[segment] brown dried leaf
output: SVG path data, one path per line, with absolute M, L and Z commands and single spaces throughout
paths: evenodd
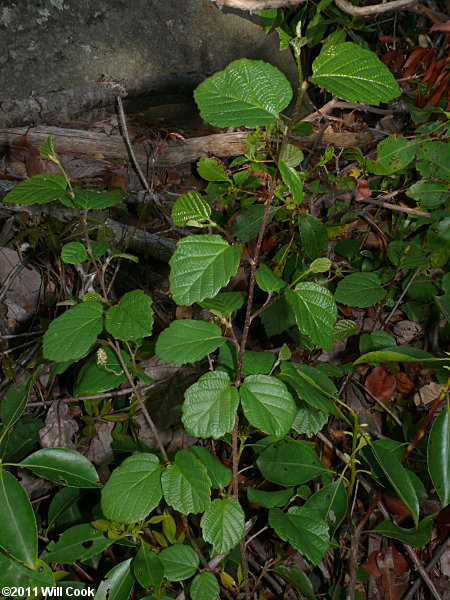
M 435 401 L 439 395 L 443 386 L 435 382 L 431 382 L 420 389 L 414 396 L 414 403 L 418 406 L 425 406 Z
M 399 371 L 396 376 L 396 387 L 398 391 L 402 394 L 409 394 L 414 388 L 414 384 L 404 372 Z
M 355 199 L 358 201 L 365 199 L 366 199 L 372 195 L 372 190 L 370 190 L 369 185 L 367 181 L 361 179 L 360 181 L 359 179 L 355 190 Z
M 374 368 L 365 381 L 365 387 L 370 393 L 383 402 L 389 402 L 396 388 L 396 381 L 394 375 L 391 373 L 386 371 L 382 365 Z
M 38 431 L 42 448 L 57 447 L 61 447 L 76 450 L 75 446 L 72 441 L 72 437 L 78 430 L 78 424 L 73 417 L 73 411 L 69 409 L 66 403 L 56 400 L 51 404 L 46 417 L 45 426 Z

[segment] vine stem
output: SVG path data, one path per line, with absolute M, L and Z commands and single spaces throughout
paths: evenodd
M 148 411 L 143 400 L 140 389 L 136 385 L 128 369 L 122 356 L 120 345 L 117 341 L 109 341 L 109 344 L 117 356 L 126 377 L 139 404 L 145 419 L 151 430 L 155 438 L 156 442 L 165 462 L 168 463 L 169 459 L 155 424 Z

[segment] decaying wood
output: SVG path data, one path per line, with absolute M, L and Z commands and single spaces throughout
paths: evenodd
M 379 4 L 363 6 L 356 6 L 347 0 L 334 0 L 339 9 L 348 14 L 355 16 L 363 16 L 376 15 L 380 13 L 396 10 L 401 10 L 417 2 L 417 0 L 393 0 L 389 2 L 384 2 Z
M 355 6 L 347 0 L 335 0 L 336 5 L 344 12 L 353 16 L 366 16 L 394 10 L 399 10 L 413 3 L 417 2 L 417 0 L 393 0 L 390 2 L 385 2 L 380 4 L 365 6 Z M 210 0 L 216 4 L 248 11 L 258 11 L 268 9 L 279 8 L 301 4 L 306 0 Z
M 27 139 L 28 143 L 36 147 L 40 146 L 50 135 L 53 139 L 56 152 L 62 155 L 67 154 L 83 154 L 97 157 L 114 158 L 128 161 L 129 157 L 122 137 L 94 132 L 53 127 L 38 126 L 30 129 L 24 128 L 0 129 L 0 147 L 13 146 L 15 142 L 28 131 Z M 133 147 L 136 158 L 141 165 L 146 166 L 153 163 L 156 168 L 169 168 L 180 164 L 194 161 L 202 155 L 211 154 L 219 157 L 236 156 L 246 152 L 246 132 L 231 132 L 186 139 L 186 143 L 171 141 L 167 141 L 156 155 L 151 155 L 142 144 Z M 373 132 L 360 132 L 354 133 L 325 133 L 318 139 L 316 135 L 306 136 L 296 136 L 295 140 L 306 146 L 310 146 L 314 144 L 318 147 L 327 147 L 331 145 L 341 148 L 370 145 L 383 137 Z
M 216 4 L 249 11 L 258 11 L 296 5 L 301 4 L 307 0 L 210 0 Z
M 125 248 L 130 251 L 146 255 L 162 262 L 168 262 L 175 250 L 176 246 L 176 240 L 157 233 L 150 233 L 121 223 L 109 218 L 105 218 L 102 222 L 102 226 L 107 227 L 114 233 L 114 243 L 121 248 Z M 43 216 L 57 219 L 64 222 L 75 220 L 77 218 L 74 210 L 62 206 L 58 203 L 51 203 L 43 205 L 32 205 L 30 206 L 0 202 L 0 212 L 5 213 L 14 213 L 25 212 L 34 217 Z M 16 185 L 11 182 L 0 182 L 0 200 L 11 189 Z M 101 212 L 96 210 L 96 219 L 101 218 Z
M 92 109 L 112 105 L 117 97 L 124 97 L 133 98 L 151 95 L 191 94 L 193 90 L 208 75 L 200 73 L 154 76 L 127 79 L 120 81 L 104 81 L 88 84 L 71 89 L 40 94 L 34 93 L 27 99 L 7 99 L 0 102 L 0 127 L 15 127 L 29 124 L 36 125 L 42 123 L 63 123 L 75 118 Z

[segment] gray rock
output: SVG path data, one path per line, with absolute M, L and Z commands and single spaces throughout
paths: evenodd
M 105 78 L 118 79 L 172 73 L 200 72 L 211 74 L 223 68 L 231 61 L 243 57 L 265 60 L 279 67 L 295 86 L 296 80 L 295 62 L 289 51 L 279 52 L 277 34 L 266 36 L 261 28 L 245 13 L 235 14 L 221 10 L 209 0 L 98 0 L 38 0 L 34 2 L 28 0 L 0 1 L 0 99 L 28 97 L 32 91 L 42 94 L 51 90 L 74 87 Z

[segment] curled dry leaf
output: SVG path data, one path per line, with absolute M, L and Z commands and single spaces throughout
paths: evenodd
M 399 371 L 396 375 L 396 387 L 398 392 L 405 395 L 411 393 L 414 388 L 414 384 L 409 378 L 405 372 Z

